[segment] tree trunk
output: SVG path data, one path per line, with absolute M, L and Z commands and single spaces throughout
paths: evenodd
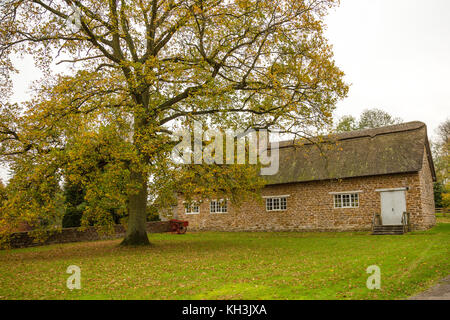
M 125 246 L 150 245 L 147 234 L 146 227 L 147 188 L 146 175 L 142 173 L 131 171 L 131 181 L 139 185 L 139 192 L 130 194 L 128 200 L 128 214 L 129 212 L 127 231 L 124 239 L 121 244 Z

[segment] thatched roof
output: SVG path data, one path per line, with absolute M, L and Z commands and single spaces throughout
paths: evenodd
M 279 172 L 272 176 L 264 176 L 268 184 L 277 184 L 358 177 L 390 174 L 414 172 L 418 172 L 422 167 L 424 152 L 426 150 L 433 178 L 435 178 L 435 174 L 428 141 L 426 125 L 419 121 L 373 129 L 361 130 L 339 134 L 334 136 L 327 137 L 326 141 L 318 143 L 305 143 L 298 146 L 298 142 L 286 141 L 280 143 L 279 156 Z

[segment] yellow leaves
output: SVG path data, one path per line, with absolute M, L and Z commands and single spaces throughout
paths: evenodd
M 194 14 L 200 14 L 202 13 L 202 9 L 198 6 L 195 4 L 192 6 L 192 12 L 193 10 Z
M 103 222 L 107 206 L 124 207 L 126 193 L 138 189 L 129 180 L 128 166 L 133 165 L 153 178 L 151 189 L 156 194 L 168 194 L 178 187 L 186 192 L 212 194 L 220 191 L 249 194 L 252 187 L 260 185 L 253 167 L 185 167 L 178 170 L 167 158 L 172 146 L 165 132 L 176 121 L 186 126 L 193 117 L 210 122 L 212 126 L 234 128 L 254 125 L 301 131 L 311 126 L 322 127 L 329 122 L 335 103 L 346 95 L 348 87 L 342 80 L 343 74 L 333 63 L 331 49 L 323 35 L 321 15 L 337 1 L 323 1 L 309 8 L 309 2 L 290 0 L 280 2 L 249 0 L 195 2 L 190 8 L 164 1 L 155 13 L 158 19 L 156 30 L 149 30 L 144 18 L 143 4 L 132 0 L 122 7 L 121 14 L 130 22 L 127 28 L 114 21 L 114 14 L 106 6 L 98 17 L 89 22 L 94 39 L 82 31 L 76 34 L 80 41 L 67 40 L 64 27 L 60 18 L 44 8 L 18 8 L 18 18 L 12 26 L 0 21 L 1 39 L 7 39 L 28 32 L 37 38 L 50 35 L 54 40 L 26 44 L 16 51 L 30 50 L 43 66 L 51 62 L 50 50 L 56 48 L 63 42 L 63 53 L 75 60 L 73 75 L 60 75 L 37 86 L 37 98 L 25 104 L 28 110 L 23 116 L 13 107 L 1 115 L 1 124 L 20 128 L 22 141 L 8 140 L 2 144 L 0 152 L 15 151 L 30 143 L 33 155 L 7 158 L 16 164 L 16 199 L 10 201 L 18 209 L 31 211 L 40 206 L 47 213 L 55 209 L 54 193 L 59 180 L 82 183 L 87 189 L 86 197 L 91 204 L 90 214 Z M 94 0 L 87 0 L 84 4 L 89 8 L 98 6 Z M 110 24 L 119 29 L 112 32 L 103 26 Z M 120 34 L 118 43 L 111 34 Z M 35 186 L 26 190 L 28 183 Z M 102 25 L 101 18 L 108 18 Z

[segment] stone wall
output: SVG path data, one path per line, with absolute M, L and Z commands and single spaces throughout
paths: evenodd
M 429 188 L 431 184 L 425 171 L 421 173 L 413 173 L 364 177 L 335 180 L 319 181 L 267 186 L 262 190 L 262 196 L 269 196 L 290 195 L 287 199 L 287 210 L 278 212 L 266 212 L 263 199 L 247 201 L 238 205 L 228 204 L 228 213 L 211 214 L 208 200 L 203 201 L 200 206 L 200 214 L 186 214 L 184 209 L 183 198 L 179 196 L 177 209 L 178 219 L 189 220 L 189 229 L 194 230 L 244 231 L 362 231 L 371 229 L 373 214 L 381 211 L 381 195 L 375 189 L 396 188 L 407 188 L 406 194 L 407 210 L 411 216 L 412 229 L 425 229 L 431 227 L 435 223 L 428 218 L 430 203 L 430 194 L 422 194 L 423 190 Z M 359 195 L 359 208 L 334 208 L 333 195 L 329 192 L 345 192 L 348 191 L 362 191 Z
M 428 228 L 435 225 L 436 221 L 435 206 L 434 197 L 433 180 L 429 162 L 427 155 L 427 151 L 425 149 L 423 159 L 422 168 L 419 173 L 421 191 L 421 195 L 422 213 L 420 217 L 417 217 L 419 221 L 417 223 L 425 228 Z
M 65 228 L 60 231 L 56 231 L 49 234 L 48 238 L 43 242 L 35 242 L 31 232 L 18 232 L 14 233 L 10 236 L 9 247 L 12 248 L 20 248 L 34 246 L 63 243 L 73 242 L 92 241 L 106 239 L 122 238 L 125 234 L 125 229 L 123 225 L 115 225 L 115 234 L 102 235 L 98 234 L 94 227 L 90 227 L 83 231 L 78 230 L 78 228 Z M 152 233 L 162 233 L 170 231 L 170 223 L 167 221 L 157 221 L 153 222 L 147 222 L 147 232 Z

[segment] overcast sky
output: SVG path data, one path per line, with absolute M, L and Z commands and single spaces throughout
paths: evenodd
M 346 74 L 346 79 L 351 85 L 348 98 L 338 104 L 337 115 L 351 114 L 358 115 L 366 108 L 380 108 L 407 121 L 420 120 L 427 124 L 430 138 L 434 135 L 438 125 L 450 116 L 450 0 L 341 0 L 341 6 L 332 11 L 326 20 L 328 27 L 326 34 L 334 48 L 336 62 Z
M 337 117 L 347 114 L 358 116 L 365 108 L 379 108 L 407 121 L 420 120 L 427 124 L 430 138 L 434 136 L 437 126 L 450 116 L 450 0 L 341 0 L 341 6 L 331 11 L 326 20 L 328 27 L 326 34 L 334 48 L 336 62 L 346 74 L 346 79 L 351 86 L 348 98 L 339 103 L 336 113 Z M 41 74 L 33 65 L 32 58 L 27 58 L 19 63 L 20 74 L 13 77 L 14 85 L 13 101 L 22 101 L 28 98 L 28 87 L 32 81 L 38 80 Z

